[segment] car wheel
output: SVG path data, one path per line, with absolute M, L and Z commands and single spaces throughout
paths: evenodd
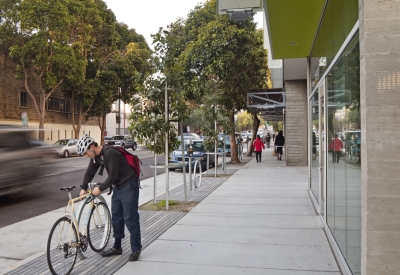
M 175 168 L 169 168 L 169 171 L 175 171 Z
M 135 144 L 133 144 L 132 149 L 134 152 L 137 148 L 137 145 Z
M 64 157 L 67 158 L 70 156 L 69 151 L 67 150 L 65 150 L 63 154 Z

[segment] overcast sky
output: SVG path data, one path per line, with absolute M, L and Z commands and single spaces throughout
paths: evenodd
M 151 42 L 152 42 L 151 35 L 157 33 L 159 27 L 167 28 L 166 26 L 175 21 L 179 17 L 186 18 L 189 11 L 195 7 L 199 3 L 205 2 L 206 1 L 192 0 L 149 0 L 145 1 L 141 0 L 104 0 L 109 8 L 114 12 L 118 21 L 127 24 L 131 28 L 135 29 L 137 33 L 142 34 L 152 49 Z M 255 21 L 258 22 L 258 27 L 262 28 L 262 13 L 260 12 L 255 15 Z

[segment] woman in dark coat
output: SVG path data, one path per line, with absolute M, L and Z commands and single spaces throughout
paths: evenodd
M 277 157 L 277 161 L 282 160 L 283 148 L 283 147 L 285 143 L 285 139 L 283 135 L 283 131 L 281 129 L 275 139 L 275 144 L 274 144 L 276 149 Z

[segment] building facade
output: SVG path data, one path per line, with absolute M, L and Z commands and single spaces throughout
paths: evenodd
M 400 119 L 400 2 L 396 0 L 375 1 L 367 0 L 318 0 L 308 1 L 286 0 L 217 0 L 217 12 L 224 15 L 231 9 L 237 11 L 252 9 L 254 13 L 261 9 L 265 17 L 264 28 L 265 40 L 274 87 L 282 87 L 286 94 L 286 101 L 284 121 L 285 127 L 287 165 L 309 165 L 309 193 L 343 274 L 398 274 L 400 269 L 400 248 L 398 240 L 400 235 L 400 183 L 399 161 Z
M 0 124 L 7 124 L 18 125 L 32 129 L 39 129 L 38 116 L 37 112 L 34 106 L 34 102 L 26 91 L 23 80 L 16 79 L 16 65 L 8 57 L 5 53 L 0 53 Z M 75 138 L 75 134 L 72 127 L 71 110 L 71 101 L 65 98 L 61 90 L 56 90 L 46 102 L 46 110 L 44 130 L 44 143 L 48 144 L 52 144 L 60 139 Z M 96 140 L 100 140 L 100 129 L 96 118 L 85 118 L 82 123 L 80 135 L 87 134 L 93 136 Z M 38 91 L 39 87 L 33 77 L 29 81 L 29 85 L 34 93 Z M 31 131 L 35 135 L 31 138 L 39 138 L 39 131 Z M 79 118 L 76 112 L 75 121 Z M 74 109 L 77 110 L 78 106 Z

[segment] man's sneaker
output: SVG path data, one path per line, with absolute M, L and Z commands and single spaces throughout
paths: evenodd
M 109 249 L 104 251 L 100 252 L 100 256 L 101 255 L 104 257 L 108 257 L 114 255 L 121 255 L 122 253 L 122 247 L 121 249 L 117 249 L 113 247 Z
M 137 261 L 140 255 L 141 251 L 139 250 L 137 251 L 133 251 L 129 257 L 129 261 Z

